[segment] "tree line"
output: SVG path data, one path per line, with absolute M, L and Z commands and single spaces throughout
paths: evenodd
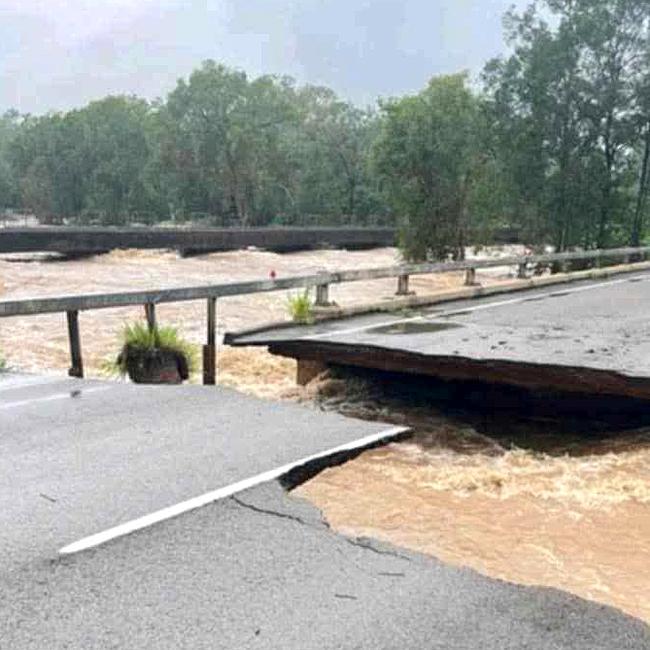
M 558 250 L 641 243 L 647 235 L 650 183 L 650 5 L 647 0 L 539 0 L 522 13 L 509 12 L 503 21 L 510 54 L 487 62 L 477 84 L 463 74 L 434 77 L 420 93 L 377 102 L 374 108 L 362 109 L 339 98 L 332 90 L 276 76 L 252 77 L 209 60 L 180 82 L 165 100 L 150 102 L 134 97 L 108 97 L 81 109 L 35 117 L 8 111 L 0 120 L 0 207 L 31 211 L 45 220 L 72 219 L 111 224 L 208 219 L 213 225 L 398 225 L 406 254 L 413 259 L 462 257 L 466 245 L 488 241 L 495 228 L 515 227 L 529 244 L 554 246 Z
M 36 117 L 9 112 L 2 119 L 0 129 L 0 205 L 31 211 L 47 221 L 67 218 L 111 224 L 139 221 L 150 223 L 166 220 L 180 221 L 207 218 L 215 225 L 255 226 L 276 223 L 293 225 L 305 220 L 317 223 L 390 223 L 388 211 L 368 164 L 377 121 L 376 112 L 364 111 L 340 99 L 328 88 L 296 85 L 292 79 L 267 76 L 251 79 L 244 73 L 207 61 L 172 91 L 164 101 L 149 102 L 136 97 L 108 97 L 79 110 Z

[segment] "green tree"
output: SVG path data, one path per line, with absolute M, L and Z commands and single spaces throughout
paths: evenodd
M 346 224 L 363 222 L 371 215 L 381 214 L 385 209 L 379 199 L 368 163 L 369 154 L 376 132 L 377 118 L 373 112 L 359 109 L 347 102 L 341 101 L 333 91 L 325 87 L 306 86 L 296 91 L 296 103 L 299 119 L 283 131 L 281 140 L 287 172 L 283 180 L 293 217 L 299 219 L 307 215 L 332 223 Z
M 19 181 L 22 205 L 45 219 L 58 219 L 92 213 L 111 223 L 123 222 L 129 214 L 147 209 L 151 202 L 142 178 L 151 154 L 145 132 L 150 109 L 145 101 L 126 97 L 110 97 L 91 104 L 87 107 L 64 114 L 53 114 L 36 118 L 30 117 L 23 120 L 18 134 L 11 143 L 10 158 L 13 175 Z
M 644 71 L 641 75 L 635 93 L 635 105 L 634 126 L 639 139 L 635 150 L 637 157 L 637 178 L 638 178 L 630 236 L 630 244 L 634 246 L 640 245 L 642 235 L 645 229 L 646 220 L 650 206 L 648 199 L 650 192 L 650 41 L 649 39 L 642 61 Z
M 166 110 L 168 123 L 173 129 L 170 137 L 167 157 L 180 175 L 184 164 L 189 163 L 190 173 L 206 188 L 212 203 L 219 205 L 221 214 L 232 214 L 233 220 L 246 227 L 264 218 L 264 196 L 273 190 L 275 170 L 272 163 L 277 162 L 279 137 L 282 127 L 294 117 L 291 101 L 292 90 L 289 84 L 271 77 L 261 77 L 250 82 L 245 73 L 228 69 L 211 61 L 207 61 L 191 75 L 188 82 L 181 80 L 168 99 Z
M 17 207 L 20 201 L 16 180 L 10 158 L 10 150 L 13 142 L 20 128 L 20 115 L 14 111 L 9 111 L 0 117 L 0 209 Z
M 425 90 L 415 96 L 389 101 L 381 105 L 383 120 L 380 133 L 374 148 L 375 169 L 383 181 L 387 199 L 396 214 L 404 219 L 402 243 L 406 255 L 412 259 L 445 258 L 450 255 L 455 259 L 461 259 L 464 255 L 471 211 L 469 203 L 478 167 L 481 163 L 478 133 L 479 113 L 478 102 L 468 88 L 466 74 L 433 78 Z
M 603 246 L 627 240 L 631 209 L 630 185 L 637 174 L 632 173 L 641 135 L 636 114 L 639 80 L 647 66 L 642 59 L 648 40 L 648 13 L 646 0 L 546 0 L 538 4 L 554 17 L 553 28 L 542 18 L 535 4 L 521 15 L 510 13 L 506 21 L 506 33 L 514 52 L 508 59 L 489 62 L 484 75 L 491 110 L 492 126 L 511 193 L 511 210 L 523 216 L 525 232 L 535 241 L 550 240 L 559 251 L 572 246 Z
M 82 182 L 83 176 L 81 167 L 73 164 L 76 160 L 75 151 L 81 136 L 79 125 L 72 114 L 66 117 L 58 114 L 52 114 L 39 117 L 25 117 L 19 132 L 12 142 L 9 155 L 14 176 L 20 192 L 21 206 L 32 211 L 39 217 L 56 220 L 79 212 L 83 206 Z
M 120 223 L 128 219 L 129 215 L 146 215 L 157 206 L 154 198 L 150 196 L 144 174 L 151 156 L 147 132 L 151 109 L 146 101 L 130 97 L 109 97 L 100 101 L 94 102 L 73 116 L 81 122 L 83 136 L 75 153 L 75 161 L 70 165 L 72 169 L 79 160 L 84 160 L 84 187 L 83 210 L 102 216 L 103 222 Z

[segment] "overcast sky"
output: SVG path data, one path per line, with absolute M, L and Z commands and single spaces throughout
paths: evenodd
M 466 69 L 477 74 L 485 60 L 505 50 L 500 19 L 513 0 L 74 0 L 0 0 L 0 112 L 12 107 L 24 112 L 39 113 L 78 106 L 107 94 L 132 93 L 151 98 L 163 96 L 204 59 L 211 58 L 254 74 L 279 73 L 292 75 L 300 81 L 327 85 L 359 104 L 371 103 L 375 98 L 418 90 L 434 74 Z M 520 8 L 528 0 L 515 0 Z

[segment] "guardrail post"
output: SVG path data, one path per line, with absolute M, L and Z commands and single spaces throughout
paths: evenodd
M 329 296 L 329 284 L 316 285 L 316 297 L 315 306 L 322 307 L 326 307 L 330 305 Z
M 409 283 L 410 275 L 399 275 L 398 278 L 398 286 L 397 290 L 396 295 L 403 296 L 410 295 L 411 293 L 409 289 Z
M 156 327 L 156 316 L 155 303 L 145 303 L 145 314 L 148 326 L 150 330 L 154 330 Z
M 216 298 L 211 297 L 207 299 L 207 342 L 203 349 L 203 381 L 204 385 L 216 385 Z
M 84 375 L 80 336 L 78 316 L 78 311 L 66 311 L 71 360 L 71 366 L 68 372 L 69 377 L 82 378 Z
M 527 279 L 527 268 L 528 264 L 527 262 L 523 262 L 518 265 L 517 276 L 518 279 Z
M 558 273 L 563 274 L 567 274 L 570 270 L 570 262 L 566 260 L 560 260 L 550 265 L 550 269 L 551 275 L 558 274 Z
M 476 285 L 476 268 L 467 268 L 465 272 L 465 279 L 464 284 L 467 286 L 472 286 Z

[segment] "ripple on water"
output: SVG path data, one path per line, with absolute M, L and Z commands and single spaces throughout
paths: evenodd
M 586 598 L 612 605 L 650 622 L 650 429 L 594 436 L 562 428 L 562 423 L 517 421 L 483 422 L 442 413 L 438 408 L 388 399 L 382 402 L 375 388 L 368 394 L 355 382 L 351 388 L 326 391 L 326 406 L 354 415 L 409 424 L 417 430 L 412 439 L 367 452 L 342 466 L 328 469 L 295 491 L 319 507 L 331 525 L 345 534 L 374 537 L 435 556 L 447 562 L 473 568 L 487 575 L 518 583 L 560 588 Z

